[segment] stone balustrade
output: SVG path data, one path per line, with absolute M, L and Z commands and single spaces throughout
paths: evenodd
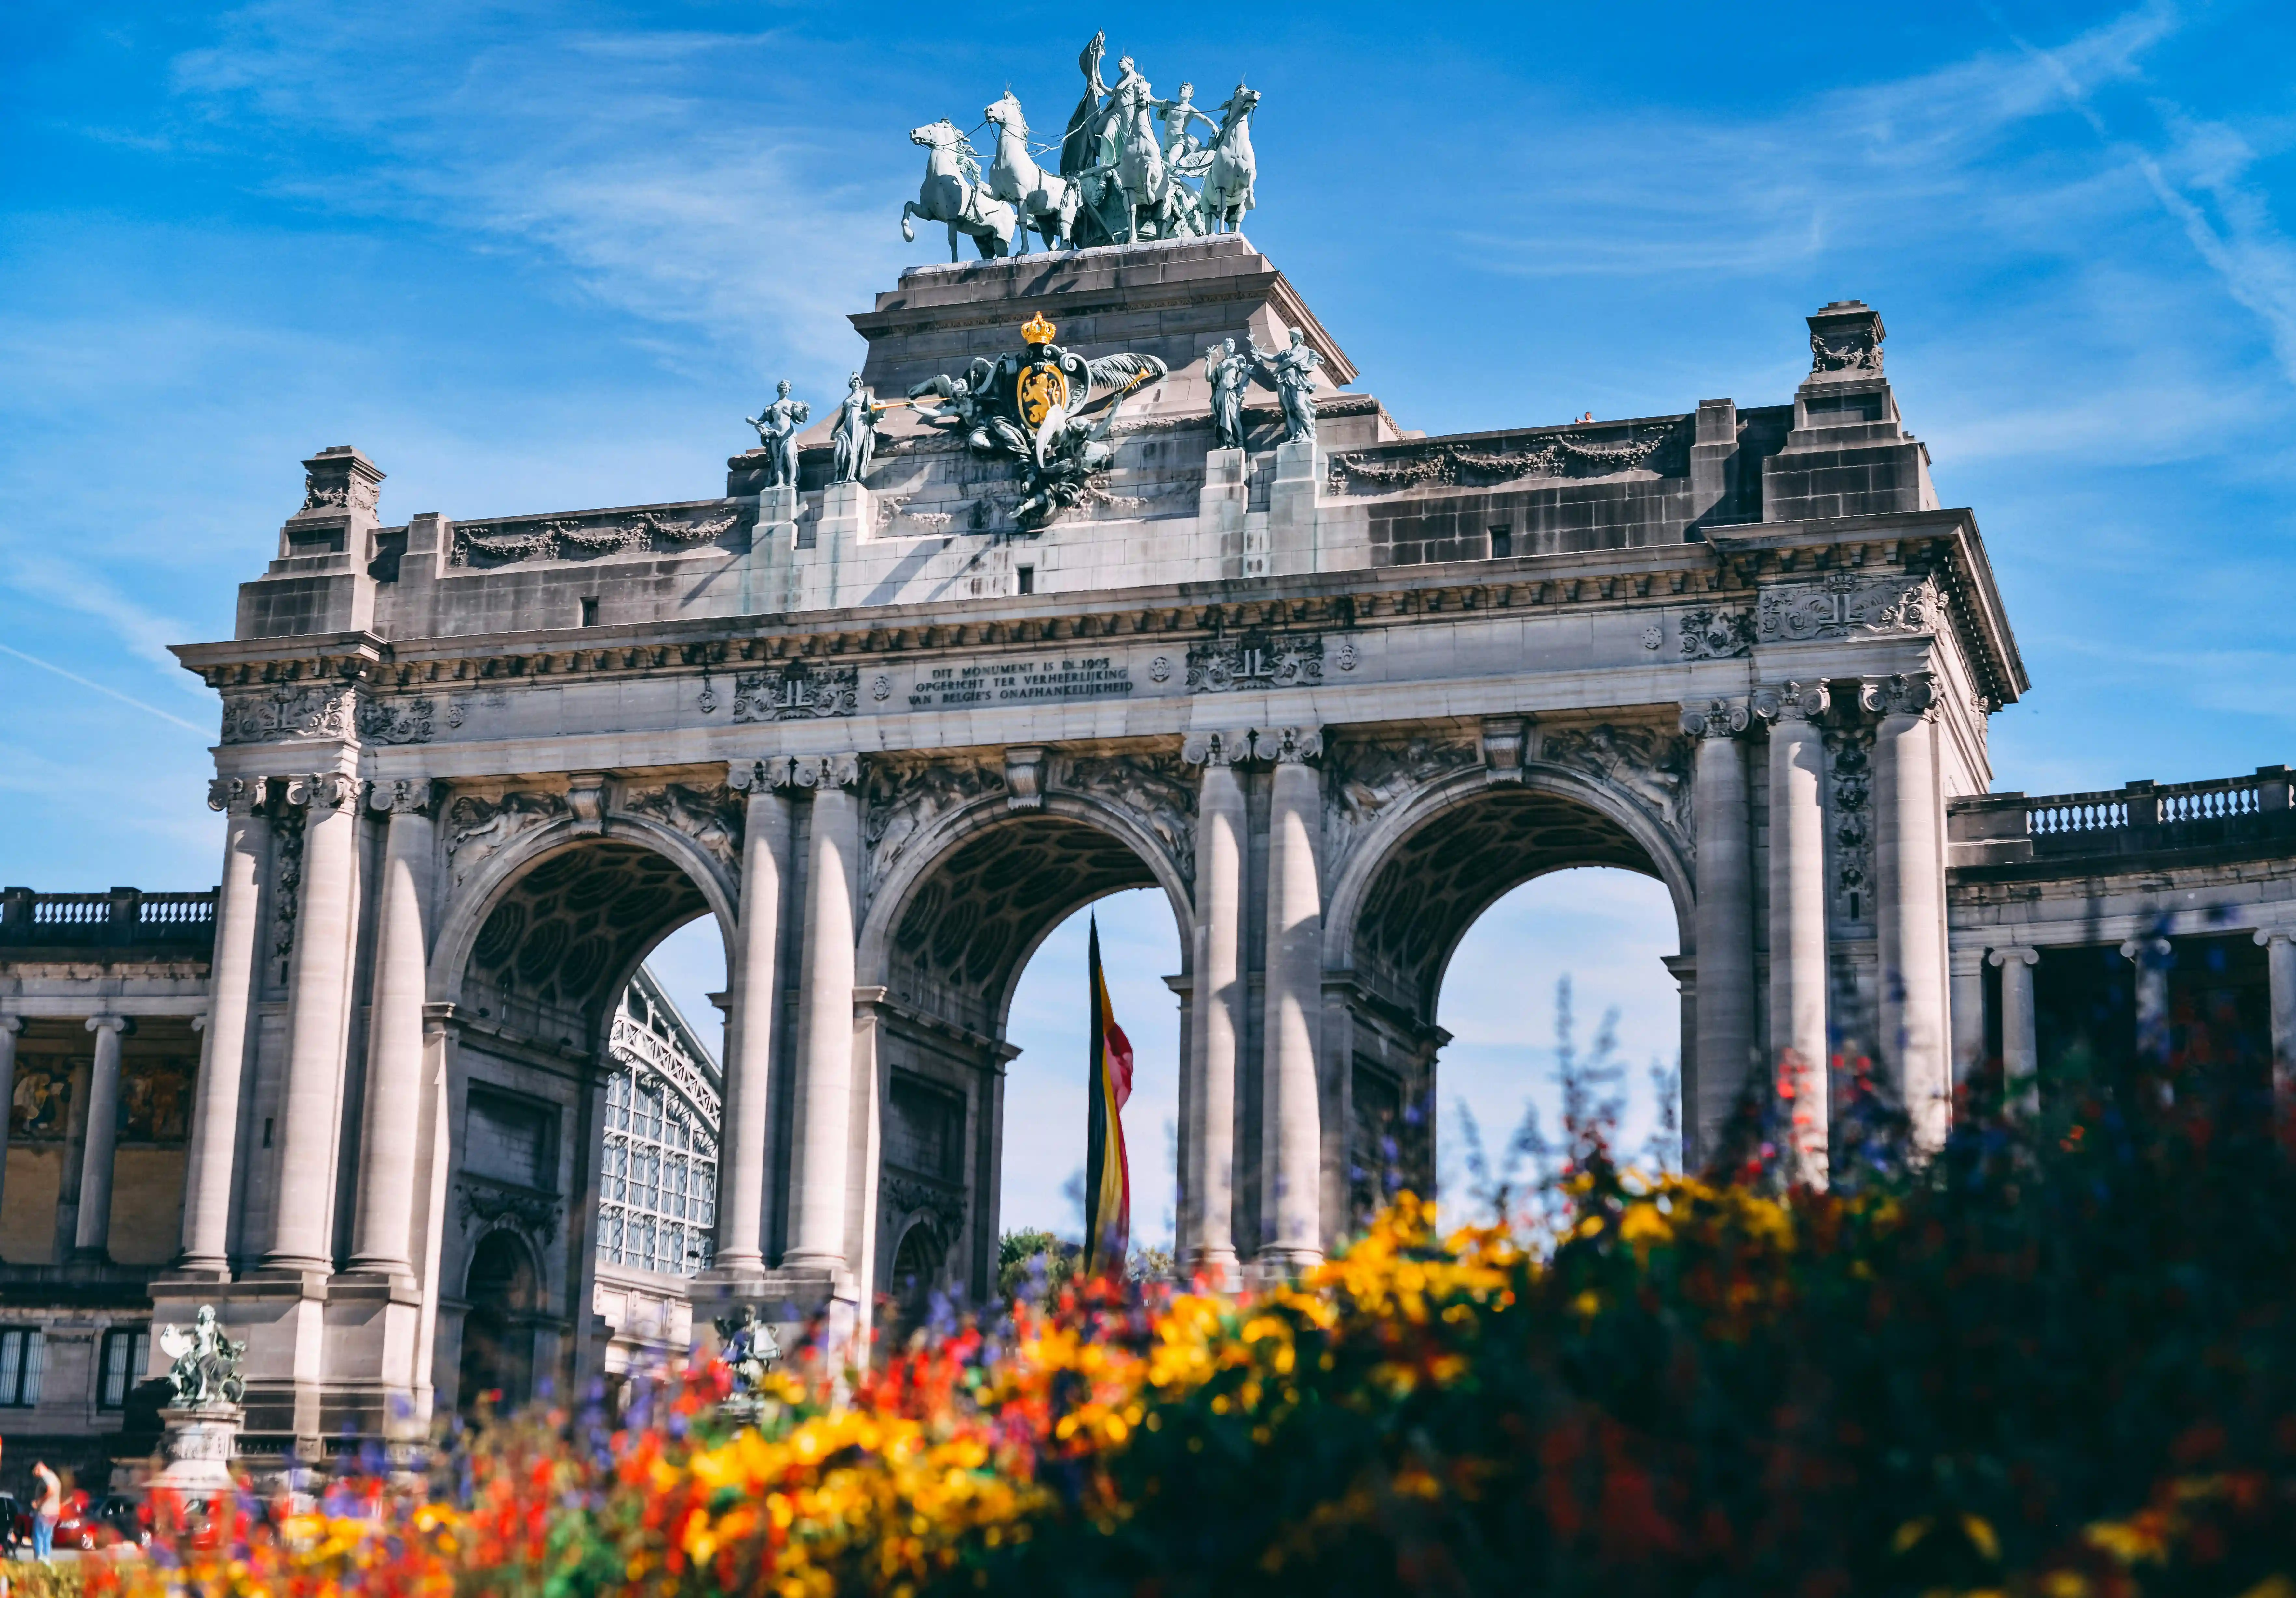
M 1954 868 L 2005 866 L 2076 856 L 2132 856 L 2164 851 L 2284 845 L 2296 830 L 2296 772 L 2284 765 L 2259 767 L 2252 775 L 2171 784 L 2136 780 L 2114 790 L 2037 796 L 2013 791 L 1954 799 L 1948 806 L 1949 863 Z
M 0 947 L 12 952 L 31 949 L 138 951 L 206 956 L 214 940 L 217 891 L 155 893 L 123 887 L 99 893 L 41 893 L 21 886 L 0 889 Z

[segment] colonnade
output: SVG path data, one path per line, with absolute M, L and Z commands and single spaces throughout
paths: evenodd
M 1826 766 L 1822 723 L 1832 703 L 1826 683 L 1787 681 L 1737 700 L 1711 701 L 1685 708 L 1683 727 L 1698 741 L 1693 773 L 1697 861 L 1694 1084 L 1686 1080 L 1685 1154 L 1693 1162 L 1711 1154 L 1752 1070 L 1771 1070 L 1789 1119 L 1792 1164 L 1801 1180 L 1824 1181 L 1830 1140 L 1829 1063 L 1838 1029 L 1828 959 Z M 1942 799 L 1938 785 L 1936 684 L 1925 673 L 1861 681 L 1859 709 L 1875 718 L 1870 808 L 1877 955 L 1879 1054 L 1923 1147 L 1939 1147 L 1946 1134 L 1952 1087 Z M 1758 992 L 1755 978 L 1755 848 L 1745 740 L 1757 725 L 1766 725 L 1767 991 Z

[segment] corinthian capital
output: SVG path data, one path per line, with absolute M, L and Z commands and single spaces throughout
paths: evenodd
M 1935 675 L 1925 671 L 1865 680 L 1861 684 L 1859 701 L 1861 708 L 1871 714 L 1923 717 L 1931 713 L 1940 701 Z
M 1187 764 L 1211 766 L 1229 766 L 1250 758 L 1252 734 L 1248 729 L 1194 731 L 1185 738 L 1181 758 Z
M 791 762 L 791 783 L 795 787 L 817 791 L 856 786 L 860 779 L 860 761 L 856 754 L 800 756 Z
M 1830 693 L 1824 682 L 1806 683 L 1789 681 L 1778 685 L 1759 687 L 1751 698 L 1752 715 L 1769 724 L 1815 721 L 1824 714 L 1830 704 Z
M 361 784 L 354 778 L 341 772 L 292 775 L 283 780 L 283 802 L 291 807 L 308 807 L 314 810 L 340 810 L 356 807 Z
M 1743 701 L 1715 699 L 1711 701 L 1683 707 L 1680 724 L 1685 733 L 1694 738 L 1734 737 L 1744 733 L 1751 724 L 1748 708 Z
M 433 807 L 436 784 L 430 778 L 406 778 L 378 781 L 369 783 L 368 806 L 377 813 L 428 815 Z
M 247 816 L 261 807 L 266 798 L 266 780 L 260 777 L 218 777 L 209 782 L 207 800 L 209 809 L 236 816 Z
M 1280 764 L 1307 764 L 1319 759 L 1324 750 L 1321 726 L 1258 729 L 1254 734 L 1255 751 L 1259 758 Z

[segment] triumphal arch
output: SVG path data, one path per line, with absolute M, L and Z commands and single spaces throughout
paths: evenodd
M 505 1369 L 585 1381 L 600 1369 L 603 1225 L 631 1205 L 630 1101 L 606 1083 L 644 955 L 676 926 L 709 917 L 729 949 L 723 1067 L 654 1066 L 705 1128 L 714 1174 L 674 1296 L 697 1316 L 748 1303 L 786 1329 L 858 1326 L 899 1281 L 983 1300 L 996 1278 L 1006 1011 L 1028 955 L 1067 913 L 1118 889 L 1159 889 L 1181 931 L 1179 1059 L 1177 1172 L 1181 1267 L 1234 1282 L 1316 1260 L 1393 1186 L 1431 1182 L 1440 978 L 1466 927 L 1511 887 L 1571 865 L 1619 865 L 1663 881 L 1677 911 L 1685 1141 L 1695 1161 L 1749 1088 L 1791 1097 L 1794 1160 L 1824 1177 L 1833 1060 L 1870 1054 L 1925 1142 L 1943 1135 L 1957 1061 L 2032 1045 L 2031 946 L 2050 933 L 2022 795 L 1988 797 L 1987 718 L 2027 686 L 1972 512 L 1941 505 L 1886 376 L 1881 316 L 1845 300 L 1775 334 L 1812 358 L 1791 396 L 1696 399 L 1672 414 L 1427 436 L 1391 417 L 1288 277 L 1246 239 L 1249 90 L 1151 180 L 1141 118 L 1168 114 L 1128 61 L 1111 86 L 1094 49 L 1058 193 L 934 165 L 912 211 L 977 240 L 982 259 L 914 266 L 851 319 L 868 352 L 842 396 L 776 395 L 718 487 L 676 503 L 497 516 L 384 515 L 385 473 L 355 447 L 318 450 L 266 570 L 242 586 L 234 637 L 177 651 L 222 701 L 211 804 L 227 817 L 223 871 L 198 950 L 150 959 L 14 954 L 6 1040 L 40 1016 L 133 1012 L 201 1030 L 181 1175 L 180 1249 L 133 1283 L 161 1322 L 212 1301 L 247 1342 L 250 1438 L 408 1432 Z M 70 1179 L 55 1250 L 9 1286 L 17 1306 L 119 1268 L 105 1176 Z M 119 1020 L 95 1030 L 88 1137 L 103 1133 L 122 1059 Z M 2241 788 L 2247 811 L 2289 809 L 2285 774 Z M 1185 176 L 1227 184 L 1193 213 Z

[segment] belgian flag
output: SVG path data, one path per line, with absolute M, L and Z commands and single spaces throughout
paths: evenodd
M 1095 916 L 1090 925 L 1089 953 L 1090 1019 L 1089 1106 L 1086 1186 L 1086 1272 L 1122 1273 L 1128 1252 L 1130 1197 L 1128 1165 L 1120 1116 L 1132 1088 L 1133 1047 L 1112 1017 L 1102 963 Z

